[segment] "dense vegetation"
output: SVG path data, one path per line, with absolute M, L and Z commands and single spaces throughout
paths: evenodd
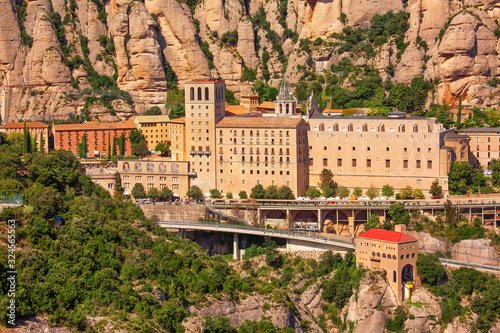
M 442 316 L 440 320 L 443 324 L 451 323 L 455 317 L 465 318 L 472 313 L 476 313 L 479 317 L 475 323 L 471 327 L 473 332 L 488 332 L 500 313 L 500 282 L 498 278 L 492 274 L 490 275 L 470 268 L 462 267 L 452 271 L 449 275 L 444 267 L 440 265 L 437 255 L 420 255 L 417 261 L 417 267 L 418 275 L 422 278 L 422 283 L 436 295 L 442 297 L 441 306 Z M 468 305 L 464 306 L 464 299 Z

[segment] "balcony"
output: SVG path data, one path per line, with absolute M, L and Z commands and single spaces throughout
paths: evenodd
M 211 151 L 207 151 L 203 152 L 205 154 L 203 155 L 210 156 L 211 155 Z
M 197 178 L 197 173 L 195 172 L 188 172 L 188 176 L 190 177 Z
M 190 155 L 192 156 L 196 155 L 197 152 L 195 151 L 190 151 Z

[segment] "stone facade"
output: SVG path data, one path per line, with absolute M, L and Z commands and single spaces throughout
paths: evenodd
M 171 138 L 170 136 L 172 131 L 171 127 L 170 118 L 166 115 L 152 115 L 150 116 L 135 116 L 132 120 L 137 128 L 145 137 L 148 148 L 151 152 L 155 152 L 155 148 L 158 143 L 165 142 L 169 143 L 171 146 Z
M 49 147 L 49 125 L 39 122 L 10 122 L 12 123 L 7 123 L 3 126 L 0 126 L 0 132 L 5 132 L 7 136 L 8 136 L 14 133 L 18 133 L 23 134 L 24 130 L 24 124 L 26 124 L 26 127 L 31 136 L 35 139 L 38 152 L 41 139 L 43 141 L 44 151 L 48 153 Z
M 132 190 L 136 183 L 142 183 L 146 192 L 151 188 L 156 188 L 160 191 L 165 187 L 170 188 L 174 193 L 174 197 L 184 198 L 190 186 L 192 174 L 189 171 L 189 163 L 184 161 L 173 161 L 169 158 L 156 157 L 156 158 L 137 160 L 119 160 L 117 166 L 117 171 L 120 173 L 125 195 L 130 195 Z
M 460 134 L 467 135 L 470 139 L 470 151 L 469 160 L 471 164 L 477 167 L 481 166 L 487 170 L 492 159 L 500 159 L 500 128 L 488 127 L 483 127 L 481 128 L 472 128 L 462 129 L 458 131 Z
M 362 266 L 371 269 L 384 269 L 387 273 L 387 280 L 397 296 L 400 302 L 409 298 L 410 293 L 415 290 L 418 279 L 416 272 L 416 262 L 418 257 L 419 247 L 418 240 L 406 234 L 406 227 L 403 225 L 396 225 L 396 231 L 390 231 L 375 229 L 371 229 L 364 233 L 356 237 L 356 258 L 358 268 Z

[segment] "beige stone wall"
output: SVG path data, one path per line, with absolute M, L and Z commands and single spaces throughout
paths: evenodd
M 403 296 L 402 281 L 402 276 L 403 268 L 409 264 L 413 266 L 413 278 L 415 282 L 419 282 L 416 273 L 416 261 L 418 257 L 419 246 L 418 241 L 403 243 L 398 243 L 371 239 L 363 238 L 356 238 L 356 259 L 358 267 L 363 266 L 370 269 L 384 269 L 387 273 L 387 279 L 401 302 Z M 396 278 L 394 282 L 394 271 Z
M 342 186 L 346 186 L 351 189 L 358 186 L 366 189 L 373 185 L 379 188 L 386 184 L 393 186 L 396 191 L 408 185 L 422 190 L 426 195 L 434 179 L 439 179 L 444 191 L 448 190 L 447 174 L 442 172 L 440 165 L 443 128 L 433 119 L 410 119 L 370 118 L 343 117 L 324 119 L 310 119 L 308 136 L 309 144 L 309 180 L 311 186 L 317 186 L 319 182 L 319 175 L 324 168 L 329 169 L 333 172 L 335 182 Z
M 182 121 L 178 121 L 176 120 L 171 122 L 171 147 L 170 145 L 171 152 L 171 156 L 172 160 L 179 161 L 186 161 L 187 159 L 186 153 L 185 138 L 185 134 L 186 132 L 185 127 L 185 123 Z
M 248 197 L 254 185 L 261 184 L 265 187 L 272 185 L 280 186 L 285 185 L 290 187 L 296 196 L 304 195 L 307 184 L 307 164 L 306 123 L 302 120 L 297 127 L 289 128 L 258 127 L 254 128 L 217 128 L 219 139 L 217 147 L 217 187 L 224 195 L 229 191 L 237 199 L 239 191 L 246 191 Z
M 147 192 L 152 187 L 156 188 L 160 191 L 166 186 L 172 190 L 179 198 L 186 198 L 186 192 L 188 191 L 190 184 L 189 163 L 184 161 L 171 161 L 170 158 L 153 158 L 155 159 L 133 160 L 118 160 L 117 170 L 121 176 L 122 182 L 125 192 L 123 193 L 129 195 L 136 183 L 141 183 Z
M 187 159 L 191 165 L 191 171 L 197 173 L 197 177 L 193 179 L 193 185 L 199 186 L 206 196 L 209 196 L 209 190 L 217 188 L 216 179 L 216 167 L 215 162 L 216 140 L 215 125 L 224 117 L 225 111 L 225 85 L 224 81 L 197 81 L 193 82 L 186 82 L 185 87 L 186 150 L 187 152 Z
M 470 138 L 470 150 L 471 156 L 470 160 L 471 164 L 477 166 L 481 165 L 484 169 L 488 168 L 488 165 L 491 160 L 500 158 L 500 132 L 498 132 L 498 129 L 492 129 L 491 132 L 486 131 L 472 131 L 468 132 L 466 129 L 460 131 L 461 134 L 467 134 Z
M 138 116 L 134 117 L 133 121 L 137 128 L 145 137 L 148 148 L 153 153 L 157 144 L 163 142 L 169 142 L 170 144 L 171 138 L 170 136 L 171 132 L 171 124 L 167 115 L 161 115 L 157 116 Z

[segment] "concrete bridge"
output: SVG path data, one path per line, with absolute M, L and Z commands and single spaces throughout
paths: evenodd
M 238 225 L 222 224 L 217 223 L 191 222 L 177 222 L 163 221 L 157 223 L 161 227 L 179 230 L 179 234 L 182 238 L 186 238 L 186 230 L 197 230 L 223 232 L 233 234 L 233 257 L 236 261 L 241 259 L 239 248 L 239 235 L 242 234 L 263 236 L 281 238 L 286 239 L 286 248 L 292 250 L 326 250 L 330 249 L 336 251 L 341 251 L 354 250 L 355 246 L 351 240 L 345 237 L 326 238 L 317 236 L 317 231 L 312 230 L 294 231 L 277 230 Z
M 258 220 L 263 223 L 270 222 L 284 225 L 286 229 L 306 227 L 312 227 L 322 231 L 329 230 L 337 235 L 346 234 L 351 238 L 360 232 L 360 228 L 369 218 L 373 214 L 378 215 L 381 221 L 386 221 L 391 204 L 402 203 L 405 210 L 417 211 L 424 215 L 433 215 L 437 212 L 444 212 L 445 200 L 436 200 L 404 201 L 400 200 L 384 201 L 370 201 L 348 200 L 339 201 L 319 200 L 302 201 L 294 200 L 289 201 L 283 200 L 216 200 L 209 204 L 212 211 L 217 210 L 228 215 L 240 215 L 237 211 L 246 210 L 253 210 L 257 212 Z M 499 227 L 500 223 L 500 199 L 496 203 L 497 200 L 465 199 L 463 200 L 451 200 L 452 204 L 458 209 L 460 214 L 470 219 L 479 218 L 484 225 Z

